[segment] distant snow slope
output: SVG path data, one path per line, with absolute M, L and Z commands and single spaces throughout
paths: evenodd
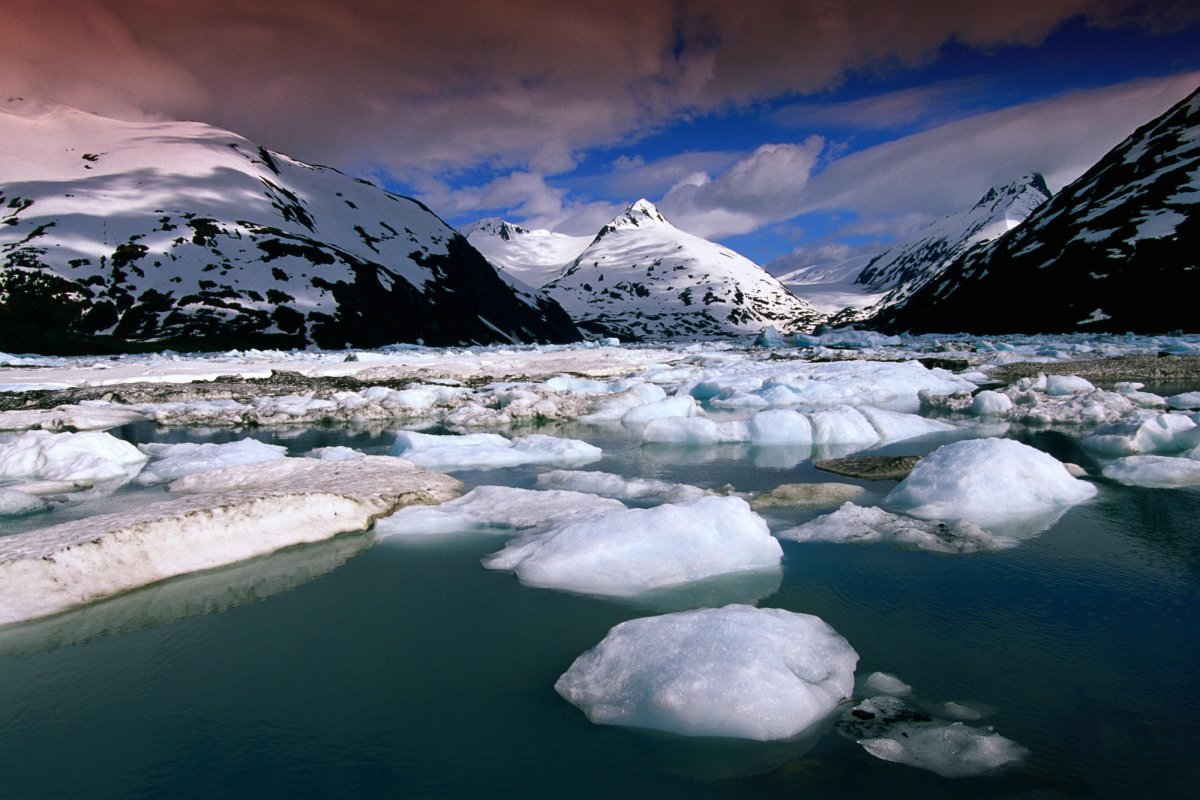
M 818 312 L 758 266 L 729 249 L 676 228 L 649 202 L 641 199 L 601 229 L 584 251 L 543 289 L 566 309 L 581 328 L 626 339 L 688 338 L 756 333 L 769 324 L 786 331 L 808 331 L 822 318 Z
M 849 307 L 862 308 L 870 306 L 882 298 L 886 292 L 870 290 L 856 280 L 873 256 L 860 255 L 833 262 L 818 262 L 792 270 L 776 278 L 790 290 L 820 312 L 832 315 Z
M 499 218 L 484 218 L 459 230 L 474 247 L 505 275 L 515 278 L 526 286 L 539 287 L 556 277 L 560 271 L 583 251 L 591 241 L 591 237 L 577 237 L 541 229 L 530 230 Z
M 1160 117 L 1144 125 L 1010 233 L 957 258 L 940 275 L 914 291 L 903 304 L 882 310 L 872 323 L 887 330 L 964 331 L 983 333 L 1077 331 L 1148 332 L 1200 329 L 1196 301 L 1200 291 L 1200 93 L 1195 92 Z
M 0 108 L 0 348 L 37 351 L 129 346 L 134 341 L 181 348 L 237 346 L 367 346 L 422 340 L 431 344 L 575 339 L 578 334 L 562 311 L 546 299 L 513 292 L 479 253 L 424 206 L 328 168 L 310 165 L 268 150 L 230 132 L 195 122 L 138 123 L 113 120 L 58 105 L 8 98 Z

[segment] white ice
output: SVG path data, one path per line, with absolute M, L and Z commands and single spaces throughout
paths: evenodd
M 593 471 L 553 470 L 537 475 L 537 487 L 545 489 L 569 490 L 624 500 L 650 500 L 669 503 L 677 503 L 700 498 L 712 493 L 695 486 L 645 478 L 625 478 L 616 474 Z
M 479 486 L 459 498 L 434 506 L 410 506 L 376 522 L 374 531 L 380 535 L 425 535 L 450 533 L 483 532 L 507 535 L 532 529 L 541 530 L 579 516 L 624 510 L 624 505 L 618 501 L 580 492 L 555 490 L 540 491 L 502 486 Z
M 615 626 L 597 646 L 579 657 L 555 684 L 556 692 L 585 712 L 591 722 L 654 729 L 687 736 L 728 737 L 764 741 L 792 738 L 823 721 L 852 692 L 857 653 L 835 630 L 818 617 L 776 609 L 760 609 L 744 605 L 732 605 L 632 620 Z
M 1192 417 L 1184 413 L 1170 412 L 1131 421 L 1111 424 L 1100 427 L 1091 435 L 1081 440 L 1084 446 L 1101 453 L 1112 455 L 1124 455 L 1169 452 L 1183 450 L 1200 445 L 1200 429 Z
M 11 488 L 0 488 L 0 517 L 9 516 L 18 516 L 47 510 L 49 506 L 42 498 Z
M 350 447 L 344 446 L 328 446 L 326 447 L 316 448 L 305 454 L 306 457 L 324 460 L 349 460 L 364 457 L 363 453 Z
M 269 445 L 251 438 L 226 443 L 180 443 L 176 444 L 150 443 L 139 445 L 139 450 L 154 459 L 138 477 L 138 482 L 147 484 L 168 481 L 191 474 L 245 464 L 259 463 L 284 458 L 287 454 L 287 448 L 279 445 Z
M 885 497 L 885 506 L 922 519 L 943 520 L 967 520 L 984 527 L 1000 525 L 1046 514 L 1084 501 L 1097 494 L 1094 486 L 1071 476 L 1061 462 L 1046 453 L 1013 440 L 988 438 L 955 442 L 941 447 L 920 461 L 909 475 Z
M 984 390 L 979 392 L 974 396 L 971 409 L 974 414 L 981 416 L 1001 416 L 1012 410 L 1014 404 L 1009 396 L 993 390 Z
M 1194 391 L 1174 395 L 1166 398 L 1167 402 L 1171 408 L 1175 409 L 1188 410 L 1200 409 L 1200 391 Z
M 864 685 L 874 692 L 900 697 L 909 695 L 912 691 L 912 687 L 894 675 L 877 671 L 864 678 Z
M 778 568 L 783 551 L 763 520 L 755 514 L 744 500 L 736 497 L 705 497 L 690 501 L 644 509 L 616 510 L 567 522 L 538 533 L 520 536 L 508 542 L 505 548 L 483 559 L 489 569 L 512 570 L 525 585 L 607 596 L 634 597 L 656 589 L 680 585 L 720 575 Z
M 441 470 L 490 469 L 530 464 L 580 465 L 601 459 L 602 449 L 579 440 L 534 434 L 511 440 L 494 433 L 479 433 L 460 435 L 434 435 L 408 431 L 400 431 L 391 449 L 391 454 L 404 458 L 420 466 Z
M 934 520 L 922 520 L 890 513 L 879 508 L 860 506 L 847 502 L 837 510 L 796 527 L 781 531 L 776 534 L 781 539 L 803 542 L 862 543 L 886 541 L 934 552 L 949 553 L 967 553 L 1005 549 L 1014 545 L 1013 540 L 991 534 L 972 521 L 963 519 L 941 522 Z
M 0 445 L 0 479 L 48 480 L 78 482 L 128 481 L 149 458 L 132 445 L 105 432 L 53 433 L 38 430 L 22 433 Z
M 1200 461 L 1193 457 L 1181 456 L 1177 457 L 1148 455 L 1126 457 L 1115 460 L 1103 468 L 1104 476 L 1125 484 L 1151 488 L 1171 488 L 1200 485 Z

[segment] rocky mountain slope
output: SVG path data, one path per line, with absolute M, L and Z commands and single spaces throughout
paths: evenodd
M 670 338 L 714 337 L 757 333 L 770 324 L 783 331 L 808 331 L 823 317 L 758 266 L 729 249 L 676 228 L 649 202 L 641 199 L 603 227 L 585 250 L 554 279 L 542 288 L 565 308 L 581 328 L 630 340 Z
M 327 167 L 310 165 L 260 147 L 228 131 L 192 122 L 141 123 L 113 120 L 56 105 L 9 98 L 0 109 L 0 350 L 53 352 L 151 348 L 202 349 L 257 346 L 374 346 L 397 342 L 422 342 L 432 345 L 521 341 L 570 341 L 579 334 L 561 308 L 547 299 L 511 290 L 481 254 L 423 205 Z
M 1138 130 L 1009 233 L 955 259 L 937 278 L 916 289 L 904 303 L 882 310 L 868 324 L 890 331 L 966 331 L 982 333 L 1096 331 L 1162 332 L 1176 329 L 1197 330 L 1196 298 L 1200 295 L 1200 94 L 1195 93 Z

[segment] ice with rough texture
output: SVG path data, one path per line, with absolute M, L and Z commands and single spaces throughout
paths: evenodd
M 6 488 L 0 488 L 0 517 L 7 516 L 19 516 L 43 511 L 49 508 L 48 504 L 41 498 L 16 489 Z
M 557 693 L 585 712 L 591 722 L 653 729 L 689 736 L 729 737 L 765 741 L 791 738 L 822 722 L 852 690 L 858 655 L 845 639 L 819 617 L 776 609 L 759 609 L 743 604 L 631 620 L 614 627 L 596 647 L 580 656 L 554 685 Z
M 1103 476 L 1125 484 L 1150 488 L 1173 488 L 1200 485 L 1200 460 L 1196 460 L 1195 456 L 1184 456 L 1176 457 L 1166 456 L 1145 455 L 1119 458 L 1103 468 Z
M 1186 414 L 1173 412 L 1155 415 L 1144 419 L 1116 423 L 1099 427 L 1094 434 L 1083 439 L 1081 444 L 1095 451 L 1111 455 L 1126 455 L 1178 451 L 1193 447 L 1200 443 L 1200 428 L 1192 417 Z
M 409 506 L 376 522 L 375 531 L 381 535 L 423 535 L 472 532 L 481 532 L 507 535 L 532 529 L 541 530 L 579 516 L 625 510 L 625 506 L 618 501 L 580 492 L 555 490 L 532 490 L 501 486 L 480 486 L 458 498 L 435 506 Z
M 987 527 L 1045 514 L 1088 500 L 1097 493 L 1094 486 L 1071 476 L 1061 462 L 1040 450 L 1012 440 L 988 438 L 955 442 L 944 446 L 922 459 L 908 476 L 885 498 L 885 505 L 922 519 L 945 520 L 966 520 Z
M 763 520 L 742 499 L 735 497 L 706 497 L 682 503 L 661 505 L 653 508 L 617 510 L 569 521 L 542 532 L 523 535 L 509 541 L 505 548 L 483 559 L 487 568 L 513 571 L 524 585 L 606 596 L 634 597 L 656 589 L 677 586 L 720 575 L 778 568 L 783 551 Z
M 391 454 L 404 458 L 419 466 L 433 469 L 452 470 L 503 468 L 527 464 L 581 465 L 600 459 L 602 455 L 601 449 L 583 441 L 535 434 L 511 440 L 498 434 L 482 433 L 459 435 L 434 435 L 401 430 L 391 450 Z
M 537 475 L 538 488 L 566 490 L 585 493 L 623 500 L 653 500 L 669 503 L 679 503 L 710 495 L 708 491 L 695 486 L 645 478 L 625 478 L 616 474 L 592 471 L 553 470 Z
M 174 444 L 150 443 L 139 445 L 138 449 L 154 459 L 137 478 L 139 483 L 152 483 L 169 481 L 186 475 L 246 464 L 251 464 L 285 458 L 287 454 L 287 448 L 279 445 L 269 445 L 251 438 L 222 444 L 210 443 L 182 443 Z
M 1050 397 L 1083 394 L 1094 391 L 1096 387 L 1088 380 L 1074 375 L 1048 375 L 1045 382 L 1045 393 Z
M 219 567 L 295 545 L 327 539 L 339 533 L 366 529 L 375 519 L 405 504 L 442 502 L 458 494 L 462 485 L 453 478 L 425 471 L 399 458 L 372 457 L 334 463 L 311 459 L 285 459 L 190 475 L 173 482 L 171 491 L 197 494 L 125 511 L 78 520 L 27 533 L 0 537 L 0 625 L 43 616 L 182 574 Z
M 1169 396 L 1166 400 L 1169 406 L 1174 409 L 1189 410 L 1200 409 L 1200 391 L 1193 391 Z
M 778 532 L 777 536 L 781 539 L 804 542 L 863 543 L 886 541 L 934 552 L 949 553 L 967 553 L 1005 549 L 1016 544 L 1013 540 L 991 534 L 970 520 L 960 519 L 948 523 L 918 519 L 890 513 L 879 508 L 860 506 L 847 502 L 834 512 L 816 518 L 800 526 Z
M 658 419 L 695 416 L 699 412 L 695 399 L 689 395 L 671 397 L 637 406 L 626 412 L 620 419 L 625 426 L 635 427 L 643 426 L 652 420 Z
M 1012 410 L 1014 404 L 1009 396 L 993 390 L 984 390 L 977 393 L 974 397 L 971 408 L 972 413 L 979 416 L 1001 416 Z
M 132 445 L 105 432 L 53 433 L 38 430 L 22 433 L 9 441 L 0 443 L 0 478 L 13 479 L 72 481 L 127 481 L 138 472 L 149 457 Z

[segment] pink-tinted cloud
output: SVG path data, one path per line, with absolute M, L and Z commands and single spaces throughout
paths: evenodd
M 259 142 L 304 158 L 357 169 L 374 164 L 403 177 L 479 164 L 551 174 L 570 169 L 582 149 L 632 140 L 689 115 L 834 86 L 850 71 L 927 62 L 950 39 L 981 47 L 1039 42 L 1064 19 L 1084 14 L 1095 24 L 1173 29 L 1200 17 L 1200 8 L 1166 0 L 1022 0 L 986 4 L 931 0 L 765 0 L 739 4 L 716 0 L 611 0 L 602 4 L 566 3 L 555 0 L 449 0 L 437 4 L 383 0 L 277 0 L 271 3 L 238 3 L 231 0 L 7 0 L 0 32 L 0 94 L 35 95 L 114 115 L 202 119 L 238 131 Z

